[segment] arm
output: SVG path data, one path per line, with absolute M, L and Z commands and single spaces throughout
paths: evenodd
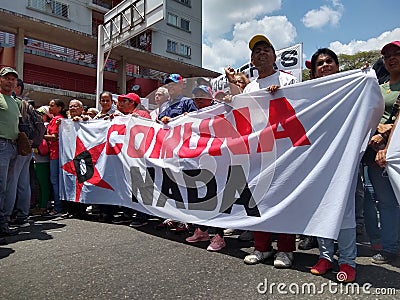
M 386 155 L 388 147 L 392 138 L 392 137 L 394 130 L 396 127 L 399 120 L 399 111 L 396 116 L 396 118 L 395 122 L 391 128 L 390 134 L 387 141 L 386 145 L 384 149 L 378 151 L 376 155 L 375 161 L 381 168 L 385 167 L 387 163 L 386 159 Z

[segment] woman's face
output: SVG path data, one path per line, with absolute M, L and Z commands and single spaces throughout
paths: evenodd
M 391 74 L 395 72 L 400 72 L 400 48 L 396 46 L 392 45 L 390 45 L 383 55 L 383 59 L 385 67 L 390 74 Z
M 331 56 L 326 54 L 320 54 L 317 59 L 316 61 L 314 78 L 317 78 L 326 76 L 334 74 L 338 72 L 339 72 L 339 66 Z
M 62 107 L 61 106 L 57 106 L 54 100 L 51 100 L 49 103 L 49 110 L 50 114 L 57 115 L 61 112 Z
M 111 109 L 112 103 L 112 99 L 109 94 L 103 93 L 100 98 L 100 103 L 103 112 L 106 112 Z

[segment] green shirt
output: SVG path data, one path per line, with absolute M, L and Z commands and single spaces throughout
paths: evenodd
M 396 101 L 396 100 L 400 93 L 400 82 L 394 84 L 390 84 L 386 83 L 380 85 L 381 92 L 383 96 L 385 104 L 385 110 L 383 115 L 381 119 L 381 123 L 385 123 L 389 118 L 392 112 L 393 106 L 393 105 Z
M 19 100 L 14 99 L 12 96 L 8 96 L 0 93 L 0 137 L 3 138 L 15 140 L 18 136 L 18 131 L 19 133 L 18 127 L 20 112 L 19 106 L 20 106 Z

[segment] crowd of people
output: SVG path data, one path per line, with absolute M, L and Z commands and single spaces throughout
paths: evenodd
M 235 71 L 230 65 L 225 69 L 226 77 L 230 84 L 230 92 L 213 94 L 209 81 L 204 80 L 191 90 L 191 97 L 183 96 L 184 80 L 180 74 L 170 74 L 162 86 L 155 91 L 154 98 L 157 108 L 149 112 L 141 103 L 141 98 L 135 93 L 120 95 L 115 103 L 111 92 L 105 91 L 100 94 L 100 111 L 93 107 L 85 110 L 81 101 L 72 98 L 67 107 L 60 99 L 51 99 L 47 105 L 37 108 L 43 119 L 46 129 L 42 144 L 27 156 L 19 155 L 16 148 L 18 135 L 21 105 L 23 100 L 19 97 L 23 91 L 23 84 L 15 70 L 9 67 L 2 68 L 0 74 L 0 243 L 7 243 L 5 237 L 18 233 L 18 227 L 29 226 L 29 213 L 39 214 L 51 217 L 69 217 L 86 218 L 88 209 L 86 204 L 60 200 L 59 126 L 63 119 L 68 118 L 78 122 L 93 119 L 108 120 L 120 115 L 133 115 L 166 124 L 172 119 L 212 105 L 219 101 L 231 101 L 233 96 L 242 93 L 248 93 L 264 89 L 273 94 L 281 87 L 298 83 L 293 75 L 274 69 L 276 56 L 274 47 L 268 38 L 260 34 L 251 38 L 249 45 L 251 52 L 251 63 L 258 69 L 258 77 L 250 82 L 246 75 Z M 400 208 L 389 179 L 385 172 L 387 147 L 390 143 L 393 131 L 398 122 L 400 98 L 400 41 L 394 41 L 381 48 L 382 58 L 379 63 L 379 76 L 381 92 L 385 102 L 385 111 L 362 159 L 357 179 L 357 193 L 347 200 L 356 202 L 357 228 L 342 228 L 337 239 L 339 270 L 346 274 L 345 282 L 353 282 L 356 277 L 356 235 L 365 229 L 371 244 L 371 249 L 376 252 L 371 259 L 374 264 L 390 263 L 400 255 Z M 268 259 L 272 259 L 275 268 L 290 268 L 295 258 L 296 244 L 296 234 L 277 233 L 277 249 L 273 249 L 273 233 L 266 231 L 241 232 L 239 239 L 254 240 L 254 251 L 243 258 L 245 264 L 256 264 Z M 179 233 L 192 234 L 185 239 L 189 243 L 210 241 L 207 251 L 219 251 L 227 246 L 223 236 L 232 234 L 236 229 L 214 228 L 215 234 L 212 238 L 208 227 L 192 225 L 173 220 L 163 220 L 156 229 L 173 229 Z M 118 224 L 126 223 L 133 227 L 147 226 L 149 215 L 129 208 L 110 205 L 92 205 L 90 209 L 97 212 L 101 220 Z M 319 247 L 319 259 L 310 271 L 315 275 L 322 275 L 332 269 L 335 251 L 335 240 L 319 237 L 303 236 L 298 248 L 304 250 Z M 339 59 L 333 51 L 327 48 L 321 48 L 316 51 L 306 65 L 309 70 L 311 80 L 339 73 Z M 40 190 L 37 201 L 32 204 L 30 180 L 32 173 L 32 161 L 35 176 L 39 182 Z M 123 211 L 119 218 L 113 218 L 117 210 Z

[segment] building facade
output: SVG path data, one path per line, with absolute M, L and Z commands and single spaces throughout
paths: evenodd
M 4 1 L 0 10 L 0 66 L 13 66 L 20 73 L 27 87 L 25 95 L 41 104 L 46 103 L 52 98 L 70 99 L 75 98 L 82 100 L 87 106 L 93 106 L 96 93 L 97 34 L 98 26 L 104 22 L 104 15 L 123 1 L 119 0 L 20 0 L 18 1 Z M 217 73 L 202 68 L 202 1 L 186 0 L 163 0 L 164 19 L 129 40 L 123 47 L 128 47 L 132 56 L 122 57 L 117 53 L 113 56 L 114 49 L 108 55 L 104 68 L 103 89 L 119 94 L 129 92 L 133 89 L 143 98 L 160 86 L 168 73 L 178 72 L 184 75 L 216 77 Z M 154 0 L 127 0 L 133 3 L 145 2 Z

